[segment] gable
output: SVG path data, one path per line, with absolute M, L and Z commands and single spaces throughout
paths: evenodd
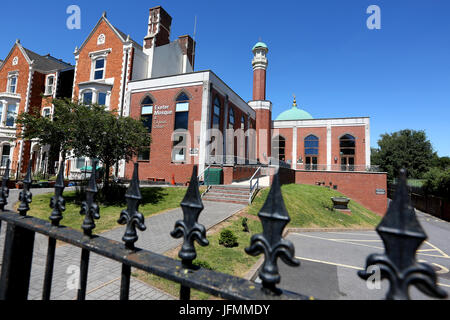
M 8 55 L 3 62 L 4 63 L 0 63 L 0 73 L 4 68 L 10 70 L 16 68 L 16 69 L 23 65 L 25 62 L 27 66 L 30 66 L 31 62 L 30 58 L 29 58 L 21 45 L 17 43 L 15 43 Z M 13 66 L 13 60 L 17 60 L 17 64 Z

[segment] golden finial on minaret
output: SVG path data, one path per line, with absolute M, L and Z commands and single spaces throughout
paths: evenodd
M 296 96 L 294 93 L 293 98 L 294 96 L 293 107 L 297 107 Z

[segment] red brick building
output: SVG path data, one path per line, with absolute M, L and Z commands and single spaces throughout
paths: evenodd
M 58 162 L 58 158 L 51 159 L 48 146 L 39 146 L 37 142 L 27 141 L 17 138 L 19 132 L 16 123 L 17 115 L 23 112 L 36 113 L 50 118 L 52 114 L 52 98 L 71 97 L 74 66 L 55 58 L 48 54 L 43 56 L 23 47 L 18 39 L 1 65 L 0 66 L 0 146 L 1 168 L 5 168 L 7 161 L 11 160 L 11 169 L 14 174 L 18 170 L 23 174 L 26 170 L 31 157 L 33 170 L 54 171 L 54 162 Z
M 387 196 L 374 194 L 386 189 L 386 174 L 369 173 L 373 170 L 370 163 L 370 119 L 366 117 L 323 119 L 315 119 L 306 111 L 298 108 L 295 98 L 292 107 L 279 115 L 276 119 L 272 120 L 272 103 L 266 99 L 266 82 L 268 62 L 268 46 L 260 41 L 253 48 L 253 101 L 246 102 L 211 70 L 193 72 L 195 44 L 190 40 L 184 44 L 180 39 L 170 42 L 170 26 L 173 19 L 160 7 L 150 9 L 149 32 L 144 41 L 143 51 L 147 56 L 147 76 L 141 78 L 133 77 L 127 86 L 126 97 L 123 108 L 123 115 L 138 119 L 142 118 L 152 138 L 152 144 L 136 159 L 140 164 L 140 179 L 144 181 L 159 181 L 185 183 L 189 180 L 193 164 L 199 164 L 199 173 L 210 165 L 223 169 L 223 184 L 229 184 L 234 181 L 249 179 L 259 166 L 281 166 L 293 170 L 291 183 L 322 183 L 330 177 L 339 182 L 337 189 L 346 190 L 377 212 L 383 213 Z M 121 165 L 120 175 L 126 177 L 131 177 L 133 167 L 131 163 Z M 366 201 L 356 192 L 352 192 L 343 187 L 353 184 L 363 192 L 370 201 Z M 173 61 L 168 58 L 181 47 L 187 49 Z M 351 177 L 351 181 L 335 177 L 344 175 Z
M 175 41 L 170 42 L 171 17 L 159 6 L 150 9 L 147 34 L 143 41 L 143 45 L 139 44 L 128 35 L 117 28 L 107 19 L 106 13 L 104 13 L 81 46 L 74 51 L 76 63 L 73 90 L 73 99 L 82 102 L 97 103 L 122 116 L 128 115 L 130 110 L 125 110 L 125 104 L 129 82 L 137 80 L 184 73 L 193 71 L 194 45 L 192 38 L 186 35 L 178 37 Z M 88 159 L 72 157 L 67 163 L 67 171 L 72 178 L 78 177 L 83 173 L 79 170 L 86 165 Z M 120 166 L 115 170 L 120 177 L 124 175 L 125 162 L 121 162 Z

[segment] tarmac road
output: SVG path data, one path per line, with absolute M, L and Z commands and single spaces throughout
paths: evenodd
M 279 260 L 279 266 L 282 279 L 279 287 L 292 291 L 312 296 L 319 299 L 334 300 L 375 300 L 384 299 L 389 285 L 388 280 L 383 280 L 379 289 L 368 289 L 366 282 L 358 277 L 357 272 L 365 267 L 366 258 L 373 253 L 384 253 L 383 243 L 375 231 L 347 231 L 345 232 L 320 232 L 290 233 L 287 238 L 294 243 L 296 256 L 301 262 L 301 266 L 297 268 L 289 267 Z M 450 223 L 435 218 L 417 211 L 417 216 L 429 239 L 419 248 L 417 259 L 422 262 L 426 262 L 434 268 L 438 275 L 438 284 L 450 295 Z M 410 294 L 412 299 L 431 299 L 413 287 L 410 287 Z

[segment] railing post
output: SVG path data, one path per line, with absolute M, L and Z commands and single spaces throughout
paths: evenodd
M 58 227 L 60 222 L 63 218 L 62 214 L 65 210 L 65 201 L 63 197 L 63 192 L 65 187 L 64 182 L 64 161 L 61 161 L 60 168 L 55 186 L 55 195 L 51 199 L 50 208 L 54 209 L 53 210 L 50 217 L 53 226 Z M 50 300 L 53 275 L 54 263 L 55 259 L 56 239 L 49 236 L 48 243 L 47 256 L 45 273 L 43 291 L 42 299 L 45 301 Z
M 30 276 L 31 271 L 35 232 L 14 225 L 8 224 L 4 249 L 2 270 L 0 280 L 0 300 L 26 300 L 28 295 Z

